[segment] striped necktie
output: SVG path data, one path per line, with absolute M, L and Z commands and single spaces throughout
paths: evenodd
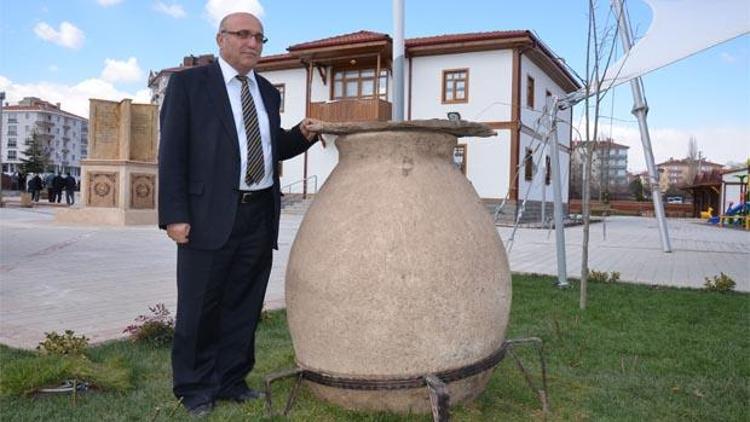
M 245 75 L 237 75 L 236 77 L 241 83 L 241 99 L 243 119 L 247 140 L 247 164 L 245 176 L 245 182 L 249 185 L 260 182 L 264 177 L 264 160 L 257 114 L 253 99 L 250 93 L 248 82 L 248 77 Z

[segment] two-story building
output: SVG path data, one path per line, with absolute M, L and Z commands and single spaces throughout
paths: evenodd
M 461 138 L 453 159 L 483 199 L 497 203 L 507 196 L 511 200 L 505 214 L 513 215 L 517 201 L 528 199 L 527 210 L 539 207 L 544 197 L 551 210 L 552 195 L 549 186 L 549 145 L 542 147 L 546 126 L 538 121 L 552 97 L 562 97 L 579 88 L 579 84 L 554 53 L 530 31 L 495 31 L 407 39 L 405 43 L 405 120 L 446 118 L 448 113 L 460 113 L 461 119 L 484 123 L 497 131 L 491 138 Z M 255 69 L 279 88 L 282 97 L 281 126 L 290 127 L 306 117 L 329 121 L 383 121 L 391 119 L 392 101 L 392 38 L 386 34 L 360 31 L 290 46 L 287 53 L 263 57 Z M 283 163 L 280 182 L 292 192 L 311 191 L 311 184 L 299 183 L 314 176 L 319 184 L 323 183 L 337 163 L 338 155 L 335 148 L 316 145 L 305 154 Z M 558 113 L 558 133 L 564 202 L 568 197 L 572 109 Z M 167 86 L 163 80 L 169 73 L 157 72 L 152 85 L 156 99 L 162 94 L 154 88 Z

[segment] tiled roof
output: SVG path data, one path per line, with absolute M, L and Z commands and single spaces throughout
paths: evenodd
M 440 35 L 406 39 L 405 44 L 407 48 L 449 43 L 478 41 L 511 38 L 529 35 L 529 31 L 515 30 L 510 31 L 498 31 Z M 357 32 L 340 35 L 290 46 L 288 51 L 326 47 L 340 45 L 378 41 L 387 41 L 392 38 L 387 34 L 363 30 Z
M 688 165 L 689 163 L 688 158 L 682 159 L 678 159 L 670 158 L 670 159 L 661 163 L 656 164 L 657 167 L 669 165 Z M 723 164 L 715 163 L 704 159 L 700 160 L 701 165 L 716 167 L 723 167 Z
M 481 32 L 457 34 L 451 34 L 414 38 L 405 40 L 406 47 L 417 47 L 447 43 L 466 42 L 512 38 L 529 35 L 531 34 L 527 31 L 519 30 L 512 30 L 508 31 L 501 31 Z
M 390 40 L 390 36 L 386 34 L 363 30 L 357 32 L 335 36 L 318 40 L 292 45 L 286 50 L 291 51 L 318 48 L 340 45 L 362 43 L 376 41 L 385 41 Z
M 296 59 L 296 57 L 289 53 L 283 53 L 281 54 L 277 54 L 273 55 L 263 56 L 260 58 L 259 63 L 273 62 L 277 61 L 281 61 L 291 59 Z
M 66 116 L 81 119 L 88 120 L 88 119 L 66 111 L 60 109 L 48 102 L 44 102 L 43 104 L 25 105 L 10 105 L 3 107 L 3 112 L 52 112 L 59 113 Z

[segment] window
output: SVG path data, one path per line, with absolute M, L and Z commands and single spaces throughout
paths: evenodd
M 466 166 L 467 162 L 466 157 L 467 149 L 467 145 L 458 145 L 454 148 L 453 157 L 453 162 L 454 166 L 462 172 L 462 174 L 466 175 Z
M 333 95 L 333 99 L 358 98 L 373 98 L 375 89 L 375 69 L 361 69 L 357 70 L 336 71 L 334 74 Z M 380 74 L 379 83 L 379 89 L 378 98 L 385 100 L 387 97 L 387 76 L 388 74 L 386 69 L 382 69 Z
M 468 69 L 459 69 L 455 70 L 443 70 L 442 103 L 464 103 L 468 102 Z
M 550 157 L 548 154 L 545 158 L 545 184 L 549 186 L 551 179 L 551 164 Z
M 14 150 L 8 150 L 7 153 L 8 160 L 16 160 L 17 158 L 17 152 Z
M 274 87 L 279 91 L 280 97 L 280 107 L 279 111 L 283 113 L 284 112 L 285 96 L 285 84 L 275 84 Z
M 526 99 L 527 107 L 531 109 L 534 109 L 534 100 L 535 84 L 534 80 L 531 76 L 527 76 L 527 92 Z
M 531 148 L 526 148 L 525 152 L 524 165 L 525 176 L 525 180 L 529 181 L 533 179 L 533 152 Z

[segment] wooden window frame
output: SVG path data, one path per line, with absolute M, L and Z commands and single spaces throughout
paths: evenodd
M 459 69 L 445 69 L 442 71 L 441 86 L 441 100 L 442 104 L 452 104 L 469 103 L 469 68 L 461 68 Z M 446 90 L 445 88 L 448 74 L 455 74 L 458 73 L 464 73 L 465 75 L 464 79 L 462 79 L 464 81 L 464 92 L 465 94 L 463 99 L 455 99 L 457 98 L 450 99 L 446 98 Z M 454 87 L 453 91 L 455 96 L 455 81 L 460 81 L 460 79 L 454 79 Z
M 279 91 L 280 95 L 280 103 L 279 112 L 282 113 L 284 112 L 285 102 L 285 92 L 286 92 L 285 88 L 285 84 L 281 83 L 283 84 L 274 84 L 273 86 Z
M 372 99 L 376 98 L 387 101 L 389 85 L 388 82 L 388 69 L 384 68 L 380 69 L 382 75 L 375 75 L 377 68 L 364 67 L 355 69 L 345 68 L 333 69 L 331 80 L 330 97 L 328 97 L 332 100 Z M 346 81 L 357 81 L 357 96 L 336 96 L 335 89 L 337 82 L 342 83 L 342 94 L 346 94 Z M 373 88 L 373 95 L 364 96 L 362 93 L 363 81 L 371 80 Z M 385 76 L 385 93 L 375 93 L 376 83 L 376 79 Z M 345 72 L 358 72 L 357 78 L 346 78 Z M 362 71 L 373 71 L 373 77 L 362 77 Z M 342 79 L 338 80 L 336 76 L 342 74 Z M 383 87 L 382 83 L 379 87 Z
M 466 177 L 468 164 L 467 165 L 468 157 L 468 145 L 466 144 L 457 144 L 455 148 L 454 149 L 454 157 L 455 155 L 455 150 L 459 150 L 457 149 L 463 150 L 463 156 L 462 154 L 463 159 L 459 168 L 459 169 L 465 177 Z
M 526 107 L 533 110 L 535 106 L 535 81 L 533 77 L 527 74 L 526 93 Z
M 527 182 L 533 180 L 533 150 L 529 147 L 525 148 L 524 165 L 524 177 Z

